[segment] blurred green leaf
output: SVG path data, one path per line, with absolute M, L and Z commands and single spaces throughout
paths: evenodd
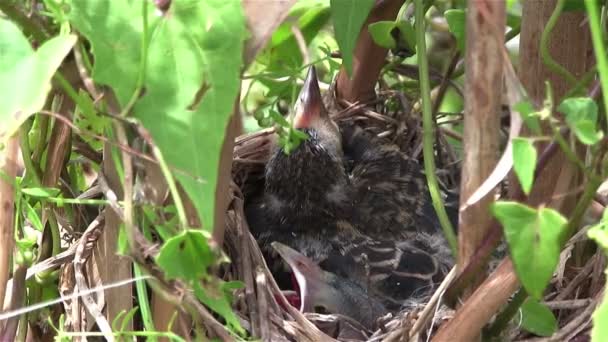
M 407 45 L 407 49 L 409 49 L 412 53 L 412 55 L 415 54 L 416 42 L 416 35 L 414 26 L 410 22 L 404 21 L 399 21 L 397 25 L 399 32 L 400 39 L 404 41 Z M 401 45 L 399 41 L 398 40 L 398 45 Z
M 541 300 L 543 292 L 551 278 L 559 259 L 560 248 L 567 221 L 559 212 L 549 208 L 542 208 L 537 210 L 516 202 L 501 201 L 493 204 L 492 212 L 502 225 L 509 247 L 517 275 L 525 289 L 535 298 Z
M 593 226 L 588 230 L 588 234 L 589 238 L 593 239 L 598 245 L 604 249 L 608 255 L 608 209 L 604 209 L 603 213 L 602 218 L 599 223 Z
M 591 336 L 592 341 L 596 342 L 604 341 L 608 340 L 608 291 L 604 291 L 604 293 L 602 301 L 596 309 L 593 314 L 593 325 L 592 329 Z
M 603 133 L 597 130 L 597 123 L 598 109 L 597 105 L 593 99 L 586 97 L 579 97 L 575 98 L 568 98 L 562 101 L 557 109 L 565 115 L 566 122 L 581 142 L 587 145 L 592 145 L 598 142 L 603 137 Z
M 454 9 L 452 10 L 447 10 L 444 14 L 447 21 L 449 27 L 449 31 L 453 34 L 456 39 L 458 48 L 463 54 L 465 50 L 466 32 L 466 14 L 464 10 L 458 9 Z
M 541 135 L 542 131 L 540 126 L 539 117 L 533 105 L 528 101 L 523 101 L 516 104 L 513 109 L 519 113 L 527 127 L 536 135 Z
M 211 309 L 224 317 L 229 325 L 238 333 L 242 335 L 245 335 L 245 330 L 241 327 L 238 319 L 232 310 L 228 296 L 222 291 L 210 291 L 209 288 L 204 287 L 199 283 L 194 284 L 194 293 L 200 301 Z M 213 288 L 219 288 L 221 285 L 214 284 Z
M 329 6 L 322 2 L 315 1 L 311 2 L 305 2 L 298 7 L 294 6 L 290 12 L 287 20 L 277 28 L 273 34 L 269 43 L 262 54 L 257 58 L 266 65 L 266 71 L 277 73 L 277 77 L 288 76 L 293 76 L 298 73 L 303 61 L 302 54 L 296 39 L 292 30 L 294 24 L 301 32 L 307 45 L 329 21 L 331 15 Z
M 106 129 L 110 127 L 111 123 L 110 118 L 103 115 L 95 110 L 93 101 L 87 92 L 81 89 L 78 96 L 81 98 L 81 104 L 83 107 L 78 107 L 74 114 L 74 122 L 78 128 L 99 136 L 103 136 Z M 81 137 L 92 147 L 97 150 L 100 150 L 103 146 L 103 142 L 100 140 L 87 134 L 82 134 Z
M 391 33 L 392 30 L 396 27 L 396 23 L 393 21 L 379 21 L 369 25 L 368 28 L 370 34 L 375 43 L 380 46 L 388 49 L 392 49 L 396 47 L 396 43 Z
M 416 42 L 415 37 L 415 30 L 410 22 L 402 21 L 397 22 L 389 21 L 378 21 L 368 26 L 368 29 L 375 43 L 382 47 L 390 49 L 397 49 L 401 52 L 406 51 L 410 52 L 404 57 L 409 57 L 415 53 Z
M 529 194 L 533 183 L 537 157 L 537 152 L 531 139 L 517 137 L 512 140 L 513 148 L 513 157 L 514 169 L 520 183 L 525 194 Z
M 5 144 L 7 140 L 29 116 L 43 108 L 49 91 L 51 87 L 50 81 L 65 57 L 71 50 L 76 41 L 76 35 L 61 35 L 44 42 L 40 48 L 34 52 L 28 40 L 16 25 L 7 19 L 0 17 L 0 95 L 0 123 L 0 145 Z
M 608 339 L 608 291 L 604 291 L 604 293 L 602 301 L 596 309 L 593 315 L 592 341 L 603 341 Z M 608 209 L 604 209 L 602 217 L 599 223 L 590 228 L 587 235 L 592 239 L 603 249 L 605 254 L 608 255 Z
M 60 190 L 56 188 L 39 187 L 36 187 L 32 188 L 22 188 L 21 190 L 23 194 L 33 197 L 40 198 L 44 198 L 55 197 L 60 194 Z
M 245 37 L 245 24 L 242 6 L 240 0 L 209 0 L 205 1 L 173 0 L 167 14 L 160 16 L 155 14 L 153 5 L 138 1 L 73 0 L 70 17 L 74 26 L 90 40 L 95 58 L 95 63 L 92 75 L 97 82 L 112 86 L 121 105 L 125 106 L 134 94 L 142 63 L 143 15 L 148 17 L 148 35 L 147 66 L 144 77 L 145 95 L 135 104 L 134 113 L 150 132 L 169 165 L 184 172 L 176 172 L 176 176 L 193 202 L 205 230 L 211 230 L 214 222 L 215 193 L 218 176 L 218 165 L 226 127 L 234 107 L 234 102 L 239 91 L 243 41 Z M 203 145 L 206 152 L 200 151 Z
M 45 229 L 44 228 L 41 221 L 39 216 L 35 209 L 26 201 L 25 202 L 25 206 L 27 213 L 27 217 L 28 221 L 32 224 L 33 228 L 41 232 Z
M 156 262 L 164 271 L 168 279 L 181 278 L 193 282 L 198 280 L 207 275 L 207 268 L 213 264 L 215 259 L 214 255 L 208 244 L 209 235 L 201 230 L 188 229 L 177 235 L 168 239 L 162 246 L 156 258 Z
M 547 337 L 552 335 L 557 329 L 557 320 L 550 309 L 533 298 L 529 297 L 521 306 L 522 314 L 522 319 L 521 324 L 524 329 L 534 334 Z
M 352 72 L 353 54 L 356 42 L 362 27 L 366 20 L 370 11 L 374 4 L 375 0 L 330 0 L 330 4 L 334 29 L 336 40 L 340 48 L 344 67 L 350 76 Z

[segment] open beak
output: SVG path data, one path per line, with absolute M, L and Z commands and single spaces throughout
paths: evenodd
M 298 271 L 302 271 L 301 267 L 304 265 L 313 264 L 313 262 L 309 259 L 295 250 L 281 243 L 275 241 L 271 243 L 271 245 L 291 268 L 294 272 Z
M 278 242 L 273 242 L 271 245 L 285 261 L 290 267 L 296 279 L 297 285 L 300 291 L 300 312 L 311 312 L 313 309 L 311 294 L 317 290 L 315 284 L 319 282 L 322 275 L 322 271 L 317 264 L 307 257 L 301 254 L 297 251 L 285 245 Z
M 318 79 L 316 74 L 316 70 L 314 66 L 310 66 L 306 79 L 299 95 L 295 109 L 294 126 L 296 128 L 309 128 L 313 122 L 320 117 L 321 113 L 325 110 L 320 90 Z

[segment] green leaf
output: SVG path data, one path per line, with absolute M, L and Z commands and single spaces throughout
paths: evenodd
M 229 325 L 242 336 L 245 333 L 233 311 L 226 295 L 220 291 L 210 291 L 210 289 L 202 287 L 198 282 L 194 286 L 194 292 L 196 296 L 200 301 L 211 309 L 224 317 Z M 216 286 L 217 289 L 220 286 Z
M 593 314 L 593 325 L 592 329 L 591 336 L 592 341 L 604 341 L 608 340 L 608 291 L 604 291 L 603 299 Z
M 521 326 L 527 331 L 540 336 L 551 336 L 557 329 L 557 320 L 550 309 L 533 298 L 529 297 L 521 306 L 522 314 L 522 319 Z
M 200 230 L 189 229 L 175 236 L 168 239 L 161 248 L 156 258 L 156 262 L 165 272 L 166 276 L 170 279 L 181 278 L 193 282 L 200 279 L 207 274 L 207 268 L 214 263 L 215 257 L 209 246 L 208 241 L 209 236 L 204 231 Z
M 88 94 L 83 89 L 79 93 L 82 107 L 78 107 L 74 114 L 74 122 L 77 127 L 88 132 L 96 135 L 103 136 L 106 129 L 110 127 L 111 121 L 109 118 L 96 111 L 93 101 Z M 84 134 L 80 136 L 96 150 L 100 150 L 103 146 L 103 142 L 98 139 L 87 134 Z
M 603 131 L 597 131 L 596 122 L 585 120 L 576 123 L 572 128 L 574 132 L 577 137 L 583 144 L 590 145 L 594 145 L 598 142 L 603 138 Z
M 392 49 L 396 47 L 396 43 L 391 33 L 396 26 L 395 21 L 379 21 L 369 25 L 368 30 L 372 38 L 376 44 L 380 46 L 388 49 Z
M 0 145 L 5 144 L 7 140 L 30 115 L 38 111 L 44 106 L 48 92 L 51 87 L 50 83 L 51 79 L 67 54 L 69 53 L 76 41 L 76 35 L 60 35 L 45 42 L 35 53 L 29 42 L 16 25 L 7 19 L 0 18 L 0 95 L 0 123 Z
M 537 158 L 537 152 L 533 144 L 532 140 L 524 138 L 515 138 L 512 140 L 513 148 L 513 157 L 514 169 L 520 183 L 525 194 L 529 194 L 534 180 L 534 174 Z
M 28 220 L 36 230 L 42 232 L 44 229 L 42 222 L 38 214 L 34 208 L 26 201 L 25 200 L 25 205 L 27 213 L 27 218 Z
M 563 240 L 567 220 L 558 212 L 549 208 L 542 208 L 537 210 L 516 202 L 501 201 L 493 204 L 492 209 L 493 213 L 503 226 L 504 231 L 516 272 L 525 289 L 536 299 L 541 299 L 544 290 L 551 278 L 559 259 L 560 247 Z
M 608 340 L 608 292 L 605 291 L 602 301 L 596 309 L 593 315 L 592 341 L 603 341 Z M 603 215 L 599 223 L 590 228 L 587 235 L 592 239 L 603 249 L 605 254 L 608 255 L 608 209 L 604 209 Z
M 193 202 L 204 229 L 211 230 L 214 222 L 215 196 L 221 147 L 224 141 L 224 135 L 239 90 L 243 43 L 246 31 L 242 5 L 240 0 L 173 0 L 167 13 L 161 16 L 155 15 L 153 6 L 141 1 L 74 0 L 70 17 L 75 27 L 91 41 L 95 62 L 92 75 L 97 82 L 111 86 L 121 105 L 125 106 L 134 93 L 143 57 L 141 51 L 143 36 L 143 14 L 148 18 L 148 35 L 147 66 L 144 77 L 145 94 L 135 105 L 134 114 L 150 132 L 168 164 L 181 172 L 176 172 L 176 176 Z
M 464 10 L 456 9 L 451 10 L 447 10 L 444 14 L 449 27 L 449 31 L 453 34 L 456 39 L 459 50 L 464 53 L 465 49 L 466 33 L 466 14 Z
M 542 131 L 540 125 L 539 118 L 535 109 L 532 104 L 528 101 L 523 101 L 514 105 L 513 109 L 519 113 L 522 119 L 527 126 L 533 133 L 537 135 L 541 135 Z
M 336 40 L 340 48 L 344 67 L 350 76 L 352 72 L 353 54 L 356 42 L 362 27 L 368 15 L 374 4 L 374 0 L 330 0 L 330 4 L 335 35 Z
M 604 209 L 602 218 L 599 223 L 589 228 L 588 233 L 589 238 L 593 239 L 608 255 L 608 209 Z
M 406 21 L 399 21 L 397 25 L 399 31 L 400 37 L 407 45 L 407 49 L 415 53 L 416 43 L 416 35 L 414 26 L 410 22 Z
M 602 132 L 597 130 L 597 125 L 598 109 L 597 105 L 593 99 L 586 97 L 577 97 L 573 98 L 567 98 L 561 102 L 557 109 L 565 115 L 566 122 L 581 142 L 587 145 L 592 145 L 598 142 L 603 136 Z
M 257 58 L 268 66 L 266 71 L 280 73 L 275 77 L 292 76 L 296 73 L 294 69 L 299 69 L 303 61 L 299 46 L 291 28 L 294 24 L 298 27 L 302 34 L 306 43 L 310 43 L 312 40 L 327 23 L 331 16 L 330 9 L 324 1 L 314 1 L 310 2 L 298 2 L 291 10 L 287 20 L 277 28 L 263 54 Z M 286 69 L 291 72 L 286 73 Z
M 21 190 L 23 194 L 33 197 L 40 198 L 56 197 L 60 192 L 60 190 L 56 188 L 37 187 L 35 188 L 22 188 Z

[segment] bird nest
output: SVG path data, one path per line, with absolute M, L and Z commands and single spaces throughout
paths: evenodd
M 355 341 L 398 341 L 426 334 L 437 322 L 449 316 L 449 310 L 437 311 L 439 297 L 453 273 L 451 271 L 434 295 L 408 304 L 406 309 L 398 313 L 379 318 L 379 330 L 368 331 L 355 321 L 344 316 L 303 313 L 290 305 L 282 294 L 266 264 L 254 237 L 250 233 L 244 211 L 246 197 L 255 192 L 263 180 L 265 165 L 269 157 L 274 132 L 273 128 L 237 137 L 233 158 L 231 195 L 232 200 L 228 209 L 224 242 L 225 249 L 232 261 L 227 274 L 227 278 L 242 280 L 246 287 L 238 296 L 236 307 L 244 325 L 251 333 L 265 341 L 293 340 L 298 341 L 344 340 Z M 333 118 L 336 122 L 350 121 L 398 146 L 408 156 L 420 160 L 422 155 L 422 124 L 418 104 L 398 92 L 388 91 L 379 93 L 377 100 L 371 103 L 334 103 Z M 458 157 L 452 146 L 447 143 L 447 131 L 440 128 L 434 145 L 439 180 L 447 190 L 458 188 Z

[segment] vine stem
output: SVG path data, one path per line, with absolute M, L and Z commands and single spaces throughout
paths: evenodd
M 596 1 L 590 0 L 585 0 L 585 5 L 588 13 L 589 23 L 594 51 L 596 57 L 601 87 L 605 91 L 602 91 L 602 95 L 605 109 L 608 109 L 608 62 L 606 56 L 606 51 L 603 40 L 598 6 Z M 605 111 L 607 116 L 608 118 L 608 111 Z
M 415 22 L 417 54 L 419 69 L 419 78 L 423 117 L 423 145 L 424 167 L 429 190 L 434 208 L 438 216 L 444 235 L 450 246 L 453 256 L 456 257 L 458 252 L 457 239 L 453 228 L 449 219 L 442 200 L 436 176 L 436 169 L 433 144 L 434 140 L 434 124 L 431 105 L 429 71 L 428 60 L 426 54 L 425 29 L 424 7 L 423 0 L 415 0 Z
M 552 31 L 556 24 L 559 17 L 560 16 L 565 4 L 565 0 L 557 0 L 556 5 L 541 35 L 540 52 L 543 63 L 552 71 L 560 75 L 568 82 L 572 85 L 576 85 L 577 81 L 573 74 L 571 73 L 553 59 L 550 54 L 548 48 L 548 42 Z

